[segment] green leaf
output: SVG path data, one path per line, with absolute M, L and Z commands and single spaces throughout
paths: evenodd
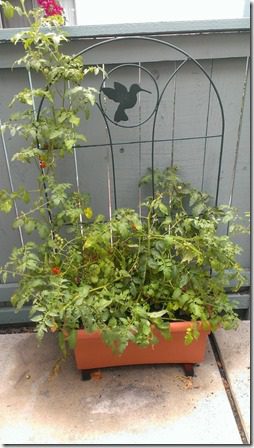
M 197 304 L 193 303 L 190 305 L 190 309 L 193 314 L 196 318 L 198 318 L 202 316 L 202 313 L 203 311 L 201 306 Z
M 134 309 L 133 311 L 139 316 L 142 317 L 146 317 L 147 315 L 147 313 L 145 309 L 141 306 L 137 305 Z
M 178 299 L 182 294 L 182 290 L 180 288 L 176 288 L 173 293 L 172 298 L 174 299 Z
M 100 311 L 101 311 L 108 307 L 112 302 L 112 300 L 101 299 L 99 302 L 98 307 L 99 305 Z
M 45 318 L 44 321 L 47 326 L 50 327 L 53 325 L 53 321 L 49 318 Z
M 71 138 L 67 139 L 66 138 L 65 142 L 64 142 L 67 149 L 67 150 L 71 150 L 74 145 L 75 145 L 76 141 L 75 139 L 69 139 Z
M 58 35 L 54 33 L 53 35 L 52 33 L 52 40 L 56 46 L 60 46 L 59 45 L 62 39 L 62 36 L 60 35 Z
M 165 235 L 164 240 L 167 244 L 168 246 L 172 246 L 170 245 L 174 244 L 174 236 L 172 235 Z
M 69 334 L 68 339 L 68 346 L 69 344 L 70 349 L 74 349 L 76 345 L 77 335 L 77 333 L 75 329 L 72 329 Z
M 205 331 L 209 331 L 210 329 L 210 325 L 209 321 L 205 320 L 206 321 L 202 320 L 202 324 Z
M 37 230 L 39 234 L 39 235 L 42 239 L 47 238 L 48 234 L 49 236 L 50 230 L 46 224 L 37 224 Z
M 181 295 L 179 299 L 179 302 L 181 306 L 184 306 L 187 301 L 188 301 L 190 297 L 189 295 L 185 293 L 186 294 Z
M 203 203 L 199 203 L 192 208 L 192 212 L 194 216 L 199 216 L 203 210 L 204 210 L 205 206 Z
M 13 6 L 11 5 L 9 1 L 6 1 L 2 3 L 3 11 L 5 16 L 8 20 L 10 19 L 14 16 L 14 12 L 15 10 Z
M 91 289 L 89 285 L 84 285 L 79 288 L 79 293 L 80 297 L 84 297 L 83 298 L 87 297 L 90 290 Z
M 92 276 L 91 277 L 91 281 L 94 285 L 95 284 L 98 282 L 98 276 L 94 275 Z
M 189 252 L 185 251 L 183 255 L 182 262 L 186 262 L 185 261 L 189 263 L 190 262 L 195 258 L 195 254 L 191 253 L 193 252 L 187 251 Z
M 108 320 L 109 316 L 109 312 L 106 308 L 102 313 L 101 318 L 103 322 L 106 322 Z
M 147 313 L 149 317 L 153 318 L 157 318 L 161 317 L 167 313 L 167 310 L 161 310 L 159 311 Z
M 182 274 L 179 284 L 180 288 L 181 288 L 187 284 L 188 282 L 188 275 L 184 274 L 183 276 Z
M 72 116 L 71 114 L 70 120 L 69 118 L 70 123 L 76 126 L 78 126 L 80 122 L 80 118 L 76 116 L 73 114 Z
M 200 333 L 198 329 L 196 328 L 194 328 L 192 334 L 193 332 L 193 337 L 195 340 L 199 340 L 198 339 L 200 335 Z
M 166 215 L 168 214 L 168 210 L 165 204 L 161 203 L 159 203 L 159 208 L 162 213 Z
M 114 317 L 110 318 L 110 319 L 108 323 L 108 326 L 111 328 L 116 328 L 117 326 L 117 321 L 115 317 Z
M 69 116 L 69 112 L 67 111 L 61 111 L 61 113 L 58 118 L 58 122 L 62 124 L 68 117 Z
M 189 330 L 188 328 L 184 337 L 184 342 L 186 345 L 190 345 L 193 341 L 193 336 L 191 331 L 187 331 Z
M 34 231 L 35 227 L 35 222 L 33 220 L 29 220 L 29 221 L 25 223 L 24 228 L 27 233 L 30 234 Z
M 6 283 L 8 275 L 9 274 L 5 271 L 4 273 L 3 271 L 2 277 L 3 283 Z
M 22 198 L 23 200 L 26 204 L 30 202 L 30 195 L 28 191 L 24 190 L 22 194 Z
M 0 211 L 5 212 L 3 213 L 8 213 L 12 210 L 13 202 L 9 197 L 8 199 L 6 199 L 0 202 Z
M 198 192 L 194 191 L 190 196 L 189 203 L 190 207 L 191 207 L 196 203 L 199 198 L 199 196 Z
M 13 229 L 17 229 L 24 224 L 24 220 L 21 218 L 17 218 L 13 223 L 12 225 Z
M 60 129 L 54 129 L 56 130 L 52 130 L 49 135 L 49 139 L 52 140 L 59 137 L 63 135 L 63 131 Z
M 34 322 L 39 322 L 43 320 L 43 316 L 41 313 L 40 315 L 36 315 L 30 318 L 32 319 L 29 320 L 32 320 Z
M 151 330 L 150 323 L 149 321 L 145 321 L 142 326 L 142 330 L 143 334 L 148 335 L 150 334 Z
M 16 5 L 15 9 L 19 16 L 22 16 L 23 14 L 23 12 L 21 8 L 17 6 Z M 24 1 L 25 0 L 21 0 L 22 4 Z
M 167 325 L 167 328 L 162 328 L 158 327 L 160 332 L 166 340 L 168 340 L 172 339 L 172 334 L 171 334 L 169 325 Z
M 148 267 L 150 267 L 152 269 L 156 270 L 158 266 L 158 264 L 154 259 L 150 257 L 149 259 L 148 257 L 147 263 Z

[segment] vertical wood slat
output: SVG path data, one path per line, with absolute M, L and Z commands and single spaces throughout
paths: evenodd
M 111 222 L 113 210 L 113 204 L 116 206 L 117 201 L 116 192 L 115 164 L 113 148 L 110 146 L 112 142 L 111 141 L 111 135 L 109 135 L 109 125 L 105 117 L 103 125 L 105 131 L 108 135 L 109 139 L 109 147 L 107 147 L 106 152 L 105 160 L 106 164 L 106 179 L 107 189 L 106 187 L 107 195 L 107 205 L 108 217 Z M 102 65 L 103 71 L 103 75 L 106 71 L 105 64 Z M 102 80 L 104 88 L 106 81 L 102 74 L 103 80 Z M 113 240 L 112 231 L 111 232 L 111 245 L 113 244 Z M 98 103 L 98 109 L 100 110 L 101 114 L 102 112 L 100 107 Z M 107 109 L 107 104 L 105 104 L 105 113 Z
M 208 119 L 209 93 L 211 85 L 200 69 L 191 62 L 177 73 L 177 87 L 175 107 L 175 123 L 174 130 L 175 136 L 180 139 L 174 142 L 174 161 L 182 171 L 183 175 L 198 188 L 202 188 L 203 178 L 203 169 L 201 161 L 204 160 L 206 148 L 206 140 L 208 127 L 207 123 Z M 210 70 L 210 61 L 203 61 L 202 66 L 208 73 Z M 214 131 L 215 134 L 220 134 L 220 125 Z M 181 137 L 186 137 L 186 140 L 181 141 Z M 219 106 L 217 112 L 220 116 Z
M 245 97 L 244 106 L 242 114 L 241 133 L 239 141 L 239 147 L 234 180 L 234 189 L 232 192 L 232 205 L 238 209 L 240 216 L 242 216 L 245 212 L 250 210 L 250 186 L 251 188 L 250 172 L 251 159 L 250 138 L 250 77 L 248 72 L 247 77 Z M 241 235 L 234 237 L 234 241 L 244 250 L 238 259 L 242 266 L 246 267 L 250 265 L 250 235 Z M 244 223 L 248 223 L 246 219 Z
M 74 145 L 73 148 L 74 170 L 75 168 L 75 180 L 76 184 L 77 192 L 80 193 L 80 186 L 79 175 L 77 159 L 77 154 L 76 145 Z M 83 235 L 82 216 L 82 214 L 81 213 L 79 217 L 80 223 L 80 230 L 82 235 Z M 67 88 L 70 89 L 71 87 L 70 81 L 67 81 Z M 70 104 L 70 108 L 72 109 L 72 105 L 71 96 L 69 99 Z M 74 128 L 74 125 L 72 125 L 72 128 Z
M 205 131 L 205 135 L 207 138 L 208 134 L 209 118 L 210 108 L 211 94 L 212 86 L 210 83 L 209 86 L 208 98 L 207 111 L 206 124 Z M 206 159 L 207 143 L 207 139 L 205 139 L 204 146 L 203 164 L 202 169 L 202 178 L 201 189 L 203 192 L 204 184 L 204 179 L 205 169 Z M 213 70 L 213 60 L 211 60 L 211 67 L 209 75 L 211 75 L 210 76 L 212 80 Z
M 236 182 L 236 178 L 237 170 L 239 164 L 240 148 L 241 137 L 242 133 L 242 129 L 244 113 L 246 102 L 246 95 L 248 86 L 247 82 L 248 82 L 249 73 L 250 69 L 249 64 L 249 57 L 246 57 L 246 63 L 245 74 L 243 82 L 242 91 L 241 107 L 240 112 L 238 128 L 236 145 L 235 147 L 234 162 L 232 180 L 230 196 L 229 201 L 229 205 L 232 206 L 233 204 L 234 195 L 236 192 L 235 186 Z M 241 235 L 237 237 L 234 237 L 234 241 L 240 245 L 241 248 L 249 244 L 250 246 L 250 240 L 249 236 L 245 235 Z M 246 257 L 244 253 L 240 258 L 242 264 L 246 263 Z M 229 232 L 230 222 L 227 226 L 227 235 Z M 240 209 L 237 203 L 236 205 L 240 211 L 248 211 L 246 210 L 240 210 Z
M 10 185 L 10 189 L 13 194 L 15 191 L 11 172 L 10 163 L 7 148 L 5 139 L 4 134 L 3 127 L 1 119 L 0 118 L 0 123 L 1 137 L 3 149 L 5 160 L 7 170 L 8 178 Z M 24 246 L 24 241 L 22 229 L 19 225 L 18 229 L 20 240 L 21 245 Z M 19 214 L 18 210 L 17 201 L 15 200 L 13 201 L 14 205 L 14 209 L 16 218 L 18 218 Z
M 174 165 L 174 146 L 175 128 L 175 120 L 176 102 L 177 83 L 177 73 L 175 77 L 174 76 L 173 92 L 174 90 L 173 97 L 173 108 L 172 127 L 172 135 L 171 154 L 171 167 L 175 166 Z M 177 67 L 175 62 L 175 72 L 177 68 Z
M 231 191 L 229 201 L 229 205 L 231 206 L 232 204 L 235 185 L 235 183 L 236 169 L 238 160 L 240 144 L 241 135 L 243 119 L 243 115 L 246 97 L 247 86 L 247 82 L 249 73 L 249 57 L 247 57 L 246 62 L 245 74 L 243 82 L 242 93 L 241 105 L 240 112 L 239 121 L 235 151 L 234 160 L 233 172 L 232 181 Z
M 241 91 L 243 75 L 243 64 L 240 58 L 235 61 L 231 60 L 218 60 L 214 61 L 213 72 L 213 79 L 221 95 L 225 113 L 225 134 L 222 163 L 223 167 L 219 199 L 221 203 L 229 203 L 229 181 L 232 177 L 233 158 L 232 157 L 232 149 L 235 145 L 237 134 L 236 130 L 238 125 L 240 110 L 241 95 Z M 214 165 L 216 152 L 216 147 L 213 151 L 214 141 L 209 140 L 208 144 L 206 170 L 205 173 L 205 187 L 211 189 L 215 173 Z M 220 120 L 217 113 L 217 101 L 212 91 L 210 106 L 209 134 L 214 134 Z

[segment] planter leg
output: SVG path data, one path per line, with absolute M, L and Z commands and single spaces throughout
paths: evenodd
M 86 381 L 91 380 L 91 371 L 89 370 L 82 370 L 81 373 L 81 377 L 82 381 Z
M 193 377 L 194 375 L 194 364 L 190 364 L 184 363 L 186 364 L 182 364 L 183 369 L 185 374 L 185 376 L 189 376 Z

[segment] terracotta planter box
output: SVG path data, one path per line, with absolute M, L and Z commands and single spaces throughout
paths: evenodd
M 175 322 L 170 324 L 172 336 L 172 339 L 168 341 L 155 329 L 155 335 L 159 338 L 159 342 L 153 346 L 143 348 L 131 342 L 128 345 L 124 353 L 120 355 L 114 354 L 110 348 L 104 342 L 101 337 L 100 332 L 87 333 L 83 330 L 77 330 L 77 344 L 75 350 L 75 356 L 77 368 L 81 370 L 88 370 L 106 367 L 129 365 L 173 363 L 180 364 L 193 364 L 201 362 L 204 360 L 207 342 L 207 337 L 210 332 L 200 328 L 200 338 L 189 345 L 185 345 L 184 340 L 184 336 L 187 328 L 191 326 L 191 322 Z

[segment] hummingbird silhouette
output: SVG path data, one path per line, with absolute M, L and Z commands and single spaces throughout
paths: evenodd
M 142 88 L 137 84 L 132 84 L 128 92 L 127 88 L 119 82 L 114 82 L 114 88 L 104 87 L 101 89 L 106 96 L 110 99 L 114 101 L 119 104 L 114 116 L 114 121 L 118 123 L 118 122 L 123 121 L 128 121 L 128 117 L 124 109 L 129 109 L 135 106 L 137 99 L 137 94 L 142 91 L 146 92 L 151 94 L 151 92 Z

